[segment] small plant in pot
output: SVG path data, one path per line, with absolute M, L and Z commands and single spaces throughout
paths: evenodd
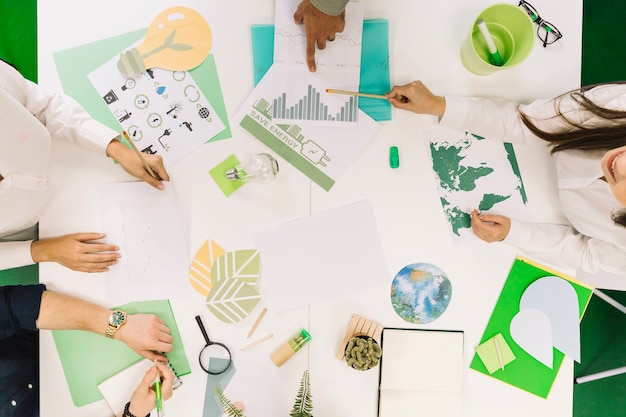
M 345 356 L 347 364 L 353 368 L 359 370 L 365 370 L 370 369 L 378 365 L 382 352 L 380 346 L 374 339 L 368 336 L 355 336 L 349 340 L 345 350 Z

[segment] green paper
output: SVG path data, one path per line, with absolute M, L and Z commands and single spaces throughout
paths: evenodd
M 526 352 L 515 343 L 510 334 L 510 322 L 519 311 L 519 301 L 526 288 L 533 282 L 539 278 L 553 275 L 568 280 L 574 288 L 578 296 L 579 306 L 579 316 L 582 318 L 593 292 L 593 289 L 573 279 L 527 260 L 518 257 L 513 264 L 482 338 L 481 344 L 496 334 L 501 333 L 511 349 L 516 359 L 507 366 L 505 372 L 496 372 L 491 375 L 485 365 L 477 354 L 474 355 L 470 368 L 534 394 L 543 398 L 547 398 L 564 358 L 564 354 L 553 348 L 554 359 L 552 369 L 545 366 Z
M 38 284 L 39 280 L 39 268 L 38 264 L 4 270 L 0 271 L 0 286 L 27 285 Z
M 622 54 L 626 47 L 626 31 L 623 24 L 626 18 L 626 9 L 622 1 L 614 0 L 583 0 L 581 76 L 581 86 L 587 86 L 607 82 L 619 82 L 623 80 L 626 72 L 626 55 Z M 561 47 L 557 45 L 564 40 L 560 40 L 552 47 Z M 554 22 L 555 21 L 550 17 L 549 21 Z M 555 25 L 560 26 L 558 20 Z M 564 33 L 564 37 L 570 34 Z M 599 413 L 598 415 L 607 416 Z
M 385 94 L 391 90 L 389 67 L 388 26 L 387 20 L 380 19 L 376 20 L 364 20 L 363 27 L 359 91 L 374 94 Z M 252 33 L 252 39 L 254 70 L 254 85 L 259 82 L 273 63 L 274 25 L 253 25 L 251 29 Z M 391 105 L 387 100 L 359 97 L 359 108 L 375 120 L 380 121 L 391 120 Z
M 622 330 L 626 328 L 626 315 L 622 313 L 595 295 L 591 300 L 585 315 L 581 323 L 581 364 L 574 363 L 574 373 L 575 377 L 583 376 L 620 367 L 626 366 L 626 333 Z M 573 406 L 573 417 L 622 417 L 626 408 L 626 373 L 607 378 L 574 385 Z M 601 290 L 607 295 L 619 303 L 626 306 L 626 291 Z
M 78 407 L 104 399 L 96 386 L 103 381 L 139 361 L 143 358 L 121 341 L 109 339 L 91 332 L 74 330 L 57 330 L 52 332 L 74 405 Z M 168 300 L 136 302 L 117 307 L 130 314 L 143 313 L 156 314 L 165 321 L 174 339 L 173 349 L 167 356 L 175 371 L 178 376 L 189 374 L 191 369 L 187 359 L 175 319 Z
M 37 0 L 0 0 L 0 16 L 2 16 L 2 31 L 0 35 L 0 57 L 15 66 L 24 77 L 34 82 L 37 82 Z
M 480 345 L 475 349 L 477 354 L 485 365 L 490 374 L 502 369 L 506 365 L 515 360 L 515 356 L 507 343 L 501 333 L 489 339 Z M 498 344 L 496 348 L 496 339 Z M 498 355 L 498 350 L 500 351 L 500 355 Z
M 64 92 L 79 102 L 92 117 L 116 131 L 120 131 L 121 127 L 87 77 L 90 73 L 143 37 L 147 29 L 138 30 L 59 52 L 53 54 Z M 225 126 L 225 130 L 207 141 L 211 142 L 232 137 L 227 113 L 213 55 L 209 55 L 201 65 L 189 71 L 193 78 L 213 107 Z
M 227 170 L 231 169 L 240 164 L 240 162 L 237 157 L 233 154 L 209 171 L 210 175 L 225 195 L 228 196 L 247 183 L 235 180 L 229 180 L 225 174 Z

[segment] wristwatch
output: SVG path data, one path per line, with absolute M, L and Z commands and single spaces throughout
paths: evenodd
M 107 328 L 105 334 L 106 337 L 113 339 L 115 334 L 120 327 L 125 324 L 127 319 L 127 314 L 123 311 L 119 310 L 115 310 L 110 314 Z

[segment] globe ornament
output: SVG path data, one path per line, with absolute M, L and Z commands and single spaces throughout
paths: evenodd
M 416 324 L 423 324 L 431 322 L 441 316 L 448 306 L 452 295 L 452 287 L 447 275 L 437 266 L 426 263 L 415 263 L 406 266 L 399 271 L 394 278 L 391 287 L 391 302 L 394 310 L 405 321 Z

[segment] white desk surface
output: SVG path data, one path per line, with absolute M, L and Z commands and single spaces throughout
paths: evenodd
M 389 284 L 308 306 L 279 316 L 269 311 L 256 335 L 274 332 L 275 338 L 245 354 L 238 349 L 246 343 L 245 336 L 260 307 L 244 321 L 234 325 L 224 325 L 207 312 L 201 297 L 171 301 L 193 374 L 184 377 L 184 387 L 165 405 L 168 415 L 202 416 L 206 377 L 195 359 L 204 341 L 192 317 L 201 314 L 211 336 L 232 346 L 239 371 L 225 392 L 235 392 L 248 407 L 247 416 L 288 415 L 304 368 L 310 368 L 313 387 L 327 383 L 336 389 L 326 408 L 314 412 L 327 417 L 352 416 L 374 417 L 376 413 L 378 371 L 356 372 L 335 359 L 335 351 L 353 312 L 390 327 L 421 327 L 431 329 L 459 329 L 465 332 L 464 416 L 572 416 L 572 362 L 566 358 L 547 401 L 469 369 L 469 364 L 517 251 L 505 245 L 479 242 L 457 245 L 451 244 L 421 135 L 423 130 L 435 126 L 434 118 L 394 110 L 392 121 L 382 122 L 380 130 L 329 193 L 323 190 L 281 159 L 280 178 L 272 184 L 246 186 L 226 199 L 206 172 L 230 154 L 247 155 L 268 149 L 231 120 L 232 138 L 204 146 L 168 170 L 182 206 L 191 258 L 204 240 L 214 239 L 228 250 L 253 247 L 252 231 L 364 199 L 372 202 L 389 270 L 389 283 L 397 271 L 409 263 L 426 262 L 440 266 L 451 279 L 454 294 L 448 310 L 438 320 L 423 326 L 410 325 L 397 316 L 389 304 Z M 562 40 L 544 49 L 538 40 L 530 57 L 518 67 L 487 76 L 475 76 L 466 71 L 459 60 L 459 48 L 480 10 L 494 3 L 486 0 L 466 1 L 365 0 L 365 19 L 382 18 L 389 20 L 390 65 L 392 84 L 403 84 L 419 78 L 437 94 L 498 96 L 523 101 L 554 96 L 580 85 L 582 1 L 533 0 L 533 5 L 565 34 Z M 143 0 L 94 2 L 61 0 L 38 3 L 39 29 L 39 84 L 61 90 L 52 53 L 148 26 L 158 12 L 175 5 L 185 5 L 202 12 L 214 32 L 213 50 L 228 112 L 231 116 L 253 88 L 250 24 L 273 24 L 274 2 L 270 0 L 188 1 Z M 41 237 L 97 229 L 100 223 L 96 183 L 131 179 L 104 158 L 61 142 L 54 144 L 50 183 L 55 196 L 40 224 Z M 41 416 L 107 416 L 111 413 L 103 401 L 79 408 L 73 407 L 50 332 L 41 332 Z M 516 149 L 535 221 L 559 221 L 563 219 L 556 194 L 554 168 L 548 156 L 535 150 Z M 104 276 L 73 272 L 54 264 L 41 264 L 41 281 L 51 288 L 103 303 Z M 315 340 L 281 368 L 273 367 L 268 354 L 300 327 L 309 328 Z M 398 170 L 388 168 L 388 147 L 397 144 L 402 162 Z

